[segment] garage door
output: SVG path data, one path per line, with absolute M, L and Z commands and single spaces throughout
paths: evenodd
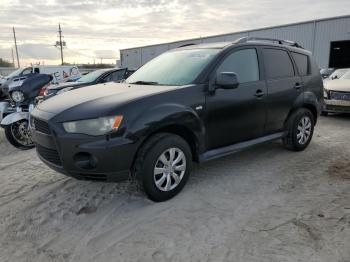
M 330 58 L 329 63 L 329 67 L 332 68 L 350 68 L 350 40 L 346 40 L 348 41 L 337 41 L 331 42 Z

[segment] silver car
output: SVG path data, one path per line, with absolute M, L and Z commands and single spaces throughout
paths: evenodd
M 336 80 L 332 80 L 324 81 L 324 98 L 325 104 L 323 110 L 323 114 L 326 115 L 329 113 L 350 113 L 350 72 L 349 70 L 344 74 L 340 78 Z

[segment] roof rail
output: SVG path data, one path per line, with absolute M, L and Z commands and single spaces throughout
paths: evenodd
M 189 44 L 184 44 L 176 48 L 180 48 L 189 46 L 196 45 L 195 43 L 187 43 Z
M 284 45 L 293 46 L 298 48 L 302 48 L 303 50 L 303 47 L 297 43 L 293 41 L 288 40 L 276 39 L 271 38 L 255 37 L 242 37 L 244 38 L 240 38 L 234 43 L 245 43 L 251 41 L 268 41 L 280 44 L 280 45 Z

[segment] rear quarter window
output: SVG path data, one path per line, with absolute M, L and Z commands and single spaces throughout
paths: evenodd
M 309 59 L 307 55 L 305 55 L 298 53 L 293 52 L 291 53 L 294 60 L 298 69 L 298 71 L 301 76 L 305 76 L 310 74 L 310 72 Z
M 293 64 L 287 51 L 280 49 L 265 48 L 264 50 L 263 48 L 263 55 L 266 74 L 268 79 L 285 78 L 291 77 L 295 75 Z

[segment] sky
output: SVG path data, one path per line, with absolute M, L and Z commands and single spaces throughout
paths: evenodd
M 120 49 L 206 36 L 284 24 L 350 14 L 350 0 L 344 0 L 244 0 L 137 0 L 4 0 L 0 0 L 0 57 L 12 61 L 11 50 L 14 46 L 12 27 L 15 27 L 19 54 L 22 67 L 31 63 L 60 64 L 60 51 L 54 45 L 58 38 L 58 24 L 60 23 L 67 46 L 64 50 L 64 61 L 71 63 L 89 63 L 100 62 L 113 63 L 119 56 Z

